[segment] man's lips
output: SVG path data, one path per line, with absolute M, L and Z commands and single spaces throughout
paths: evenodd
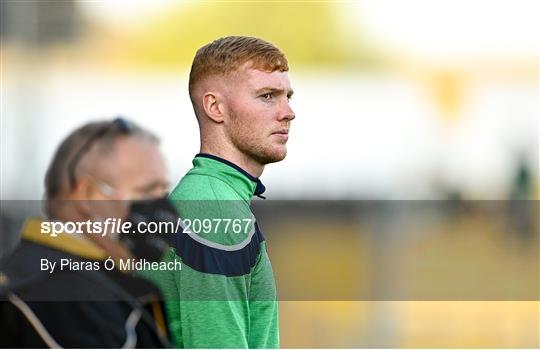
M 272 133 L 272 135 L 275 135 L 284 140 L 286 140 L 288 139 L 289 131 L 286 129 L 282 129 L 284 130 L 279 130 L 275 132 Z

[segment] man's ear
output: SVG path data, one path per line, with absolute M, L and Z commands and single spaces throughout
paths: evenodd
M 72 197 L 81 200 L 89 200 L 100 199 L 100 192 L 98 187 L 95 182 L 91 180 L 90 176 L 81 175 L 76 181 L 75 185 L 72 191 Z
M 92 201 L 96 199 L 94 198 L 97 193 L 94 185 L 90 179 L 86 176 L 82 175 L 77 178 L 73 188 L 70 194 L 70 204 L 77 208 L 77 211 L 86 215 L 92 212 Z
M 223 97 L 221 94 L 213 92 L 208 92 L 203 95 L 203 105 L 204 111 L 209 118 L 216 123 L 222 123 L 224 119 L 224 112 Z

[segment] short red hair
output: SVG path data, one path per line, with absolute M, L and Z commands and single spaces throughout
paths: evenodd
M 247 62 L 251 62 L 251 68 L 269 72 L 279 71 L 283 72 L 289 69 L 287 60 L 284 54 L 275 46 L 268 42 L 258 38 L 242 36 L 228 36 L 216 40 L 200 48 L 195 55 L 190 72 L 189 83 L 189 93 L 191 97 L 197 83 L 212 75 L 225 75 L 234 71 Z

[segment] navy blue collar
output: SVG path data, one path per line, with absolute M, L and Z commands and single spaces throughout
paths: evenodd
M 266 188 L 259 178 L 255 177 L 237 165 L 227 160 L 217 156 L 211 154 L 203 153 L 199 153 L 194 157 L 200 157 L 212 159 L 216 161 L 220 162 L 234 169 L 256 184 L 254 195 L 259 197 L 263 199 L 267 198 L 261 195 L 265 192 Z

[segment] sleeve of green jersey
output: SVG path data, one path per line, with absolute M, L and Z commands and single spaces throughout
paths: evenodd
M 279 348 L 278 306 L 277 303 L 276 289 L 274 281 L 272 268 L 267 253 L 266 244 L 264 241 L 261 245 L 261 250 L 256 264 L 252 272 L 249 297 L 250 330 L 248 341 L 249 348 Z

